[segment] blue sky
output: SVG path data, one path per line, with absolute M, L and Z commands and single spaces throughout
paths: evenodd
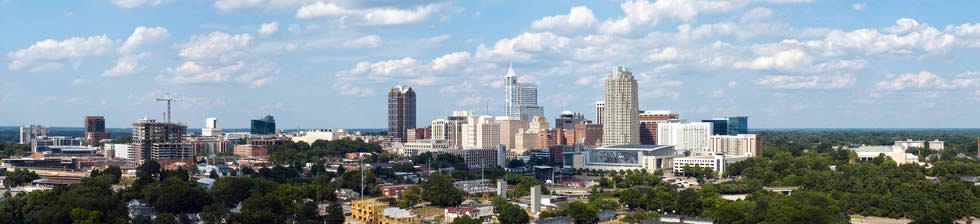
M 394 85 L 410 85 L 417 91 L 420 125 L 460 109 L 500 115 L 503 111 L 503 78 L 510 62 L 521 79 L 539 85 L 539 100 L 550 120 L 565 109 L 594 117 L 593 102 L 602 98 L 601 82 L 615 64 L 632 69 L 640 84 L 640 109 L 673 110 L 689 121 L 732 115 L 750 115 L 750 128 L 975 128 L 980 120 L 975 114 L 980 108 L 980 24 L 975 12 L 980 2 L 765 0 L 506 1 L 384 0 L 104 0 L 50 1 L 0 0 L 0 52 L 5 52 L 0 73 L 0 125 L 82 126 L 83 115 L 106 115 L 108 127 L 125 127 L 141 117 L 161 118 L 166 105 L 151 100 L 166 94 L 198 100 L 175 103 L 173 118 L 195 128 L 203 126 L 206 117 L 218 117 L 223 128 L 246 128 L 249 120 L 272 114 L 281 128 L 382 128 L 385 123 L 385 94 Z

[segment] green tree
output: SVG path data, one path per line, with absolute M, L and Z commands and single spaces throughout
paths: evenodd
M 580 201 L 574 201 L 569 203 L 568 203 L 565 214 L 569 215 L 574 219 L 574 223 L 579 224 L 594 224 L 599 222 L 598 211 L 600 211 L 596 208 Z
M 483 222 L 479 220 L 471 217 L 469 216 L 464 215 L 453 219 L 453 221 L 449 224 L 480 224 Z
M 345 220 L 340 202 L 330 202 L 326 210 L 327 215 L 323 218 L 326 224 L 343 224 Z
M 175 216 L 169 213 L 163 213 L 159 215 L 153 220 L 153 224 L 180 224 L 180 223 Z
M 80 208 L 74 208 L 71 212 L 72 224 L 93 224 L 100 223 L 102 212 L 95 210 L 91 210 Z
M 452 206 L 459 205 L 463 200 L 466 195 L 466 192 L 457 188 L 452 184 L 452 180 L 449 176 L 441 174 L 433 174 L 428 181 L 422 183 L 422 199 L 430 202 L 434 205 L 445 206 Z

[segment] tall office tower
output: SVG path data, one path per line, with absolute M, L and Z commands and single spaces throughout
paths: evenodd
M 21 144 L 31 144 L 32 140 L 38 137 L 43 136 L 47 136 L 51 134 L 48 128 L 40 125 L 30 125 L 28 126 L 24 126 L 20 127 L 20 131 L 19 142 Z
M 202 136 L 211 137 L 219 137 L 222 135 L 222 131 L 219 127 L 217 118 L 207 118 L 205 128 L 202 129 Z
M 178 156 L 182 156 L 188 152 L 192 152 L 192 145 L 188 144 L 183 144 L 183 136 L 187 128 L 185 125 L 171 122 L 156 122 L 154 119 L 144 118 L 133 124 L 133 138 L 128 157 L 129 159 L 138 163 L 142 163 L 146 160 L 151 159 L 171 159 Z
M 604 112 L 605 110 L 605 102 L 603 101 L 597 101 L 595 104 L 595 124 L 602 124 Z
M 274 116 L 268 115 L 258 120 L 251 120 L 251 126 L 250 133 L 254 135 L 266 135 L 275 134 L 276 128 Z
M 512 116 L 521 118 L 521 120 L 529 121 L 536 116 L 543 116 L 543 108 L 537 104 L 537 88 L 535 84 L 529 83 L 520 83 L 511 65 L 505 77 L 505 116 Z
M 467 117 L 473 115 L 474 111 L 454 111 L 453 115 L 444 118 L 433 120 L 431 124 L 432 135 L 431 135 L 433 140 L 445 140 L 447 143 L 450 149 L 463 149 L 463 143 L 465 139 L 463 135 L 463 125 L 467 123 Z
M 555 129 L 574 129 L 576 126 L 576 124 L 584 124 L 585 118 L 583 114 L 575 112 L 567 111 L 563 111 L 559 117 L 555 119 Z
M 105 120 L 103 116 L 85 116 L 84 132 L 87 145 L 93 145 L 104 139 L 110 139 L 110 134 L 105 131 Z
M 644 111 L 638 114 L 640 125 L 640 144 L 645 145 L 657 145 L 657 132 L 658 124 L 667 122 L 671 120 L 675 120 L 679 119 L 679 114 L 664 110 L 657 110 L 655 111 Z
M 602 146 L 627 145 L 636 145 L 640 143 L 639 139 L 638 96 L 638 84 L 631 72 L 626 67 L 620 66 L 616 66 L 607 78 L 605 85 L 604 110 L 602 121 L 603 129 Z
M 387 142 L 406 142 L 407 140 L 406 129 L 413 129 L 416 127 L 416 95 L 414 91 L 411 87 L 403 86 L 394 86 L 389 92 L 388 95 L 388 137 Z
M 701 154 L 709 152 L 709 137 L 711 136 L 712 124 L 705 122 L 677 123 L 673 122 L 668 122 L 658 124 L 658 138 L 657 143 L 660 145 L 674 145 L 676 150 L 689 151 L 695 154 Z
M 728 131 L 727 129 L 728 135 L 734 136 L 740 134 L 748 134 L 748 116 L 735 116 L 733 117 L 728 117 L 728 121 L 727 123 Z
M 702 122 L 705 122 L 712 123 L 713 129 L 712 131 L 712 135 L 729 135 L 728 130 L 728 118 L 712 118 L 714 119 L 702 120 Z
M 515 136 L 518 132 L 519 134 L 521 129 L 528 129 L 528 122 L 527 122 L 516 117 L 508 116 L 500 116 L 502 117 L 497 117 L 495 122 L 500 125 L 500 137 L 501 135 L 500 143 L 504 145 L 508 151 L 512 151 L 516 147 Z

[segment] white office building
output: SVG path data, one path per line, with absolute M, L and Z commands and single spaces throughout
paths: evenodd
M 750 157 L 745 156 L 731 157 L 726 156 L 722 153 L 712 153 L 707 155 L 673 158 L 673 172 L 677 175 L 684 175 L 684 171 L 683 169 L 685 166 L 694 167 L 711 168 L 717 176 L 723 176 L 726 171 L 727 166 L 746 159 Z
M 112 158 L 119 159 L 129 159 L 130 144 L 106 144 L 102 147 L 104 147 L 105 153 L 107 156 L 112 155 Z
M 605 84 L 604 108 L 602 120 L 603 127 L 602 146 L 625 145 L 636 145 L 640 144 L 639 130 L 638 103 L 638 84 L 631 72 L 625 67 L 617 65 L 609 75 Z
M 345 129 L 319 129 L 315 130 L 311 130 L 299 132 L 297 136 L 291 138 L 291 141 L 296 142 L 305 142 L 311 144 L 318 140 L 332 141 L 350 137 L 352 135 Z
M 604 111 L 605 111 L 605 102 L 603 101 L 597 101 L 595 104 L 595 123 L 598 124 L 602 124 Z
M 451 149 L 461 149 L 465 140 L 463 133 L 464 125 L 468 122 L 467 117 L 474 115 L 474 111 L 454 111 L 453 115 L 443 118 L 433 120 L 431 124 L 432 134 L 432 139 L 437 140 L 445 140 Z
M 218 123 L 218 119 L 216 118 L 207 118 L 206 120 L 206 124 L 204 128 L 202 128 L 202 132 L 201 136 L 210 137 L 217 137 L 222 136 L 222 130 L 219 128 Z
M 19 144 L 30 144 L 32 141 L 34 139 L 41 136 L 47 136 L 51 134 L 48 128 L 40 125 L 30 125 L 28 126 L 24 126 L 20 127 Z
M 500 144 L 500 125 L 494 122 L 495 120 L 492 116 L 486 115 L 478 116 L 472 115 L 467 117 L 467 122 L 461 126 L 463 126 L 463 148 L 492 148 L 499 144 Z
M 712 124 L 707 122 L 699 122 L 681 123 L 669 122 L 667 123 L 660 123 L 657 128 L 657 143 L 663 145 L 673 145 L 677 146 L 677 150 L 684 151 L 689 151 L 693 154 L 705 153 L 709 152 L 709 143 L 712 130 Z
M 449 145 L 446 140 L 424 139 L 420 139 L 413 142 L 409 142 L 403 143 L 403 147 L 399 153 L 405 156 L 412 156 L 428 152 L 441 151 L 449 149 Z

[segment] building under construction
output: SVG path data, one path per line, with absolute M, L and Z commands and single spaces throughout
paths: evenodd
M 128 155 L 131 160 L 137 163 L 141 163 L 148 159 L 172 159 L 193 158 L 193 146 L 188 143 L 183 143 L 183 136 L 186 132 L 187 126 L 182 124 L 169 122 L 156 122 L 154 119 L 144 118 L 133 124 L 133 140 L 131 148 Z

